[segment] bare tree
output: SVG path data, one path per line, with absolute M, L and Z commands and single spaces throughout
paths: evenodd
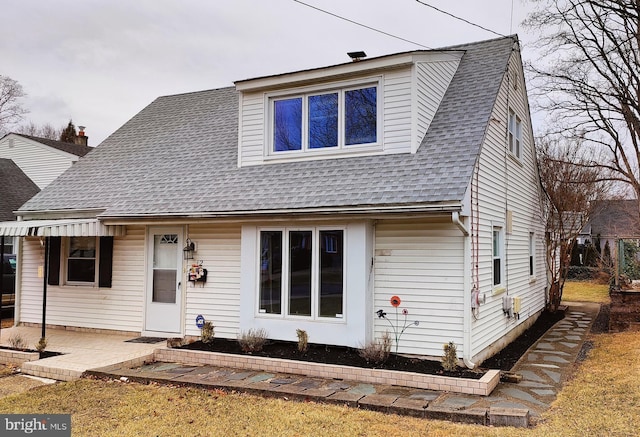
M 20 99 L 26 95 L 21 85 L 16 81 L 7 76 L 0 75 L 0 134 L 6 133 L 13 125 L 21 120 L 24 114 L 28 112 L 21 104 Z
M 537 103 L 544 109 L 549 110 L 560 126 L 558 131 L 587 147 L 599 150 L 598 160 L 582 162 L 586 166 L 599 166 L 607 171 L 607 177 L 629 184 L 639 199 L 640 197 L 640 0 L 530 0 L 539 6 L 536 12 L 532 13 L 525 22 L 526 27 L 541 33 L 537 44 L 541 50 L 542 56 L 537 66 L 528 65 L 534 75 L 534 85 Z
M 538 140 L 538 164 L 542 187 L 546 195 L 543 201 L 543 209 L 546 222 L 547 241 L 546 250 L 547 264 L 551 280 L 551 285 L 548 304 L 551 310 L 555 311 L 560 303 L 564 284 L 568 274 L 571 261 L 571 255 L 578 236 L 588 220 L 590 215 L 598 200 L 609 196 L 611 192 L 611 181 L 602 168 L 587 166 L 593 157 L 586 155 L 581 143 L 560 143 L 547 138 Z
M 22 134 L 53 140 L 59 140 L 62 133 L 63 128 L 57 129 L 48 123 L 40 126 L 31 121 L 26 124 L 20 125 L 15 131 Z

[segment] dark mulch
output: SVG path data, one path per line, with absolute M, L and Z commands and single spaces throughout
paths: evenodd
M 307 352 L 302 353 L 298 351 L 296 342 L 276 341 L 269 341 L 261 352 L 257 352 L 252 355 L 276 358 L 369 368 L 381 368 L 391 370 L 397 370 L 428 374 L 433 374 L 478 379 L 485 373 L 485 369 L 491 369 L 510 370 L 520 358 L 547 330 L 564 317 L 564 312 L 560 311 L 552 313 L 545 310 L 534 324 L 509 345 L 500 352 L 484 362 L 481 369 L 476 370 L 460 369 L 454 372 L 444 372 L 440 361 L 424 360 L 393 355 L 383 364 L 375 366 L 368 363 L 359 356 L 357 349 L 345 347 L 314 344 L 310 344 Z M 199 341 L 181 347 L 186 349 L 238 354 L 245 354 L 241 349 L 237 341 L 225 339 L 215 338 L 212 343 L 205 344 Z
M 405 371 L 427 374 L 434 374 L 475 379 L 480 379 L 486 371 L 473 371 L 461 368 L 453 372 L 445 372 L 439 362 L 405 357 L 392 354 L 386 362 L 380 365 L 371 365 L 359 355 L 357 349 L 347 347 L 316 344 L 309 344 L 309 349 L 303 353 L 298 351 L 296 342 L 270 340 L 260 352 L 255 352 L 251 355 L 258 356 L 340 365 L 367 368 L 376 368 Z M 225 339 L 216 338 L 211 342 L 206 344 L 199 341 L 183 346 L 183 349 L 199 350 L 246 355 L 241 349 L 237 341 Z
M 545 310 L 539 317 L 534 324 L 525 331 L 516 339 L 497 354 L 486 360 L 482 363 L 482 367 L 493 369 L 498 369 L 506 371 L 510 370 L 531 346 L 548 331 L 551 327 L 564 318 L 564 311 L 556 311 L 555 313 Z

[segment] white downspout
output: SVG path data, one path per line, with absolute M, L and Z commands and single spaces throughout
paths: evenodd
M 463 301 L 463 362 L 466 367 L 473 370 L 477 365 L 471 361 L 471 347 L 472 343 L 471 328 L 472 313 L 471 312 L 471 296 L 466 296 L 466 291 L 471 289 L 471 258 L 470 235 L 469 231 L 461 220 L 458 212 L 452 212 L 452 221 L 462 232 L 464 237 L 463 242 L 463 294 L 464 292 Z

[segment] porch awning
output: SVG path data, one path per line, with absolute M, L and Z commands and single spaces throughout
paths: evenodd
M 102 223 L 97 219 L 61 219 L 55 220 L 31 220 L 0 222 L 0 236 L 62 236 L 66 237 L 77 236 L 123 236 L 127 233 L 124 225 L 106 225 Z

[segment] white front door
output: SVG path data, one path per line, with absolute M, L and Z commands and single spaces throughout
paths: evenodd
M 182 304 L 182 236 L 183 230 L 179 227 L 170 227 L 162 228 L 150 227 L 148 237 L 148 254 L 145 323 L 145 330 L 147 335 L 170 336 L 181 336 Z

